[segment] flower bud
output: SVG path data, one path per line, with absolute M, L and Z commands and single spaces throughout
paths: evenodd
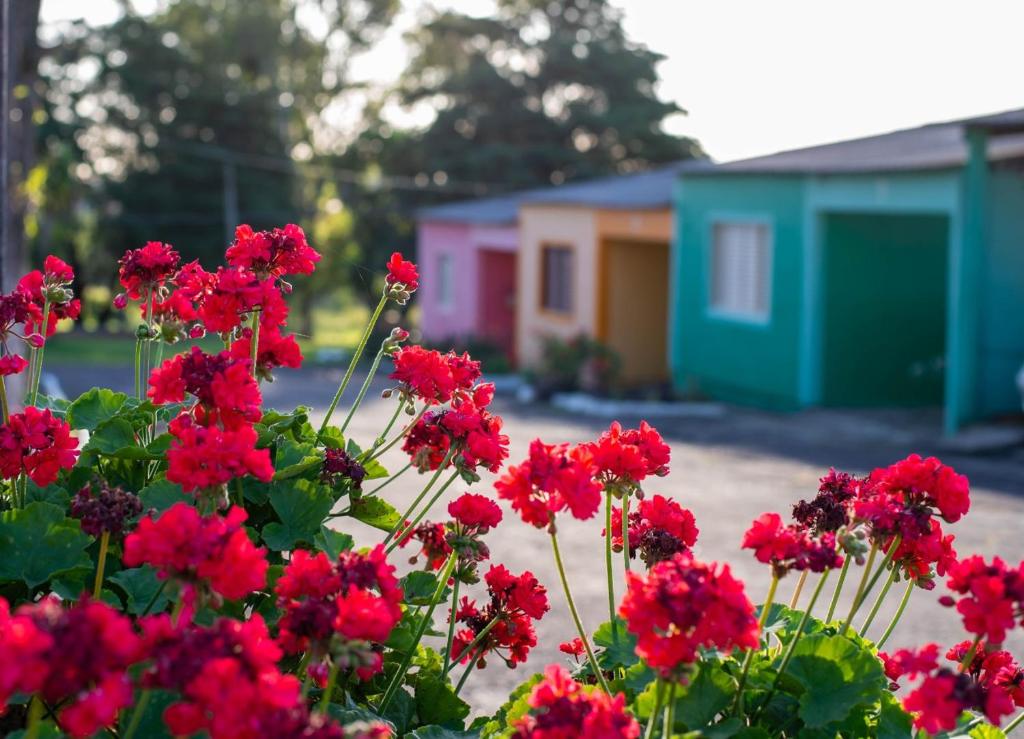
M 201 325 L 196 324 L 189 331 L 190 338 L 194 339 L 198 339 L 203 338 L 206 334 L 206 329 Z
M 136 337 L 139 339 L 146 339 L 150 338 L 150 334 L 149 327 L 144 324 L 140 324 L 136 330 Z
M 124 293 L 120 293 L 114 297 L 113 302 L 113 307 L 117 310 L 123 310 L 127 307 L 128 301 L 128 296 Z
M 38 349 L 42 347 L 45 343 L 45 338 L 41 335 L 37 333 L 26 335 L 25 339 L 28 344 L 33 347 Z

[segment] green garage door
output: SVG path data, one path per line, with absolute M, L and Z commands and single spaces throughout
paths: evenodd
M 825 242 L 823 266 L 824 331 L 823 400 L 829 406 L 888 406 L 941 405 L 943 398 L 946 323 L 948 218 L 939 216 L 860 214 L 831 214 L 825 217 Z

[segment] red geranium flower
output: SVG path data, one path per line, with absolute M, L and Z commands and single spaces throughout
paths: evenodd
M 282 228 L 275 228 L 271 231 L 255 231 L 248 225 L 241 225 L 236 228 L 234 242 L 226 251 L 225 255 L 228 263 L 235 267 L 249 269 L 263 277 L 278 277 L 289 274 L 310 274 L 314 271 L 316 263 L 321 259 L 321 255 L 308 245 L 305 234 L 301 228 L 294 224 L 289 224 Z
M 548 525 L 556 513 L 567 508 L 576 518 L 587 519 L 594 515 L 600 505 L 602 485 L 595 480 L 591 457 L 585 448 L 577 447 L 570 450 L 567 444 L 547 445 L 537 439 L 531 443 L 529 457 L 521 465 L 510 467 L 494 486 L 500 498 L 508 500 L 526 523 L 542 528 Z
M 44 271 L 34 270 L 21 277 L 15 289 L 26 297 L 28 314 L 24 321 L 26 333 L 42 332 L 47 338 L 55 333 L 59 319 L 77 319 L 81 308 L 80 301 L 74 297 L 69 287 L 74 278 L 74 273 L 70 266 L 58 258 L 51 255 L 44 260 Z M 45 328 L 42 324 L 47 302 L 50 306 Z
M 157 518 L 150 516 L 141 519 L 135 532 L 126 537 L 124 547 L 124 563 L 130 567 L 148 564 L 156 568 L 161 578 L 174 578 L 189 589 L 199 584 L 229 599 L 239 599 L 265 586 L 267 569 L 266 550 L 256 547 L 249 538 L 243 526 L 248 514 L 240 507 L 231 507 L 226 516 L 210 515 L 203 518 L 195 508 L 184 503 L 176 503 Z
M 269 482 L 273 477 L 274 472 L 269 449 L 257 449 L 258 434 L 252 426 L 244 426 L 231 430 L 225 430 L 215 427 L 204 427 L 195 423 L 191 416 L 183 414 L 170 423 L 169 430 L 174 439 L 167 453 L 168 467 L 167 480 L 180 484 L 185 492 L 217 493 L 217 488 L 236 478 L 250 475 L 264 482 Z
M 104 532 L 118 537 L 125 531 L 130 521 L 142 513 L 142 503 L 137 495 L 101 480 L 83 486 L 71 501 L 70 516 L 80 520 L 82 531 L 99 539 Z
M 597 441 L 588 446 L 593 458 L 593 463 L 599 474 L 606 483 L 614 485 L 636 486 L 649 475 L 667 475 L 670 456 L 670 449 L 656 430 L 644 421 L 638 429 L 624 430 L 617 420 Z
M 119 261 L 119 281 L 125 289 L 128 297 L 134 300 L 143 300 L 153 295 L 149 292 L 163 285 L 175 275 L 180 262 L 180 255 L 170 245 L 155 241 L 149 241 L 141 248 L 127 251 Z
M 260 326 L 257 350 L 257 375 L 265 379 L 272 379 L 271 371 L 279 367 L 300 368 L 303 361 L 301 350 L 293 335 L 283 336 L 278 326 Z M 237 359 L 251 359 L 251 335 L 244 335 L 232 343 L 230 351 L 231 356 Z
M 397 535 L 400 547 L 404 548 L 411 542 L 415 540 L 420 544 L 420 551 L 410 559 L 410 564 L 416 564 L 419 558 L 423 556 L 427 570 L 438 571 L 442 569 L 451 553 L 452 549 L 447 539 L 447 531 L 444 523 L 427 521 L 420 524 L 414 528 L 408 528 L 408 521 Z
M 618 611 L 626 620 L 628 630 L 638 636 L 637 653 L 654 669 L 666 677 L 695 660 L 699 647 L 716 648 L 724 653 L 736 648 L 756 648 L 759 642 L 757 621 L 754 616 L 754 608 L 746 596 L 741 582 L 733 577 L 728 565 L 698 562 L 688 553 L 681 553 L 668 560 L 655 564 L 647 576 L 627 571 L 627 592 Z
M 951 567 L 947 584 L 951 591 L 962 596 L 958 601 L 948 596 L 940 601 L 945 605 L 955 605 L 962 617 L 964 626 L 967 630 L 992 643 L 1000 644 L 1005 640 L 1006 632 L 1014 627 L 1024 613 L 1024 563 L 1014 568 L 1008 567 L 1004 561 L 996 556 L 989 565 L 981 556 L 975 555 L 966 558 Z
M 227 429 L 235 430 L 258 421 L 262 415 L 260 408 L 262 399 L 258 384 L 251 375 L 249 357 L 236 358 L 226 351 L 211 355 L 194 346 L 188 354 L 178 355 L 166 361 L 153 371 L 149 379 L 149 397 L 157 404 L 185 401 L 186 393 L 193 395 L 199 404 L 193 411 L 193 417 L 203 425 L 210 425 L 219 422 Z
M 389 377 L 400 382 L 403 391 L 429 404 L 448 403 L 457 386 L 451 368 L 444 355 L 434 350 L 429 350 L 417 345 L 399 347 L 393 354 L 394 370 Z
M 639 502 L 638 509 L 630 512 L 628 529 L 631 559 L 639 552 L 641 558 L 649 567 L 658 562 L 670 558 L 677 553 L 687 550 L 695 544 L 699 533 L 692 513 L 671 499 L 656 494 Z M 612 548 L 620 553 L 624 546 L 622 534 L 622 508 L 612 508 Z
M 406 292 L 411 293 L 417 291 L 419 277 L 416 264 L 405 259 L 400 252 L 394 252 L 386 266 L 387 270 L 386 283 L 389 288 L 398 285 L 404 286 Z
M 936 508 L 942 517 L 949 523 L 957 521 L 969 510 L 970 504 L 968 479 L 934 457 L 926 458 L 913 454 L 887 468 L 877 469 L 871 474 L 870 481 L 877 489 L 891 495 L 900 495 L 911 504 L 918 502 Z
M 466 493 L 448 505 L 448 513 L 453 516 L 457 523 L 464 527 L 484 530 L 496 527 L 502 519 L 501 509 L 490 499 L 482 495 Z
M 597 689 L 584 687 L 575 681 L 566 669 L 558 665 L 550 665 L 545 670 L 543 680 L 534 687 L 528 700 L 531 711 L 513 723 L 516 739 L 566 739 L 570 737 L 587 737 L 593 739 L 635 739 L 640 736 L 640 725 L 625 709 L 625 697 L 621 692 L 612 697 Z
M 755 558 L 759 561 L 771 565 L 776 577 L 781 577 L 791 570 L 821 572 L 827 569 L 842 566 L 844 560 L 837 550 L 835 533 L 825 532 L 816 536 L 801 527 L 793 525 L 784 525 L 781 516 L 776 513 L 765 513 L 755 520 L 743 537 L 742 548 L 755 550 Z
M 77 439 L 70 434 L 70 428 L 66 422 L 56 417 L 48 410 L 42 410 L 29 406 L 21 413 L 11 415 L 7 423 L 0 426 L 0 473 L 6 479 L 11 479 L 24 472 L 39 486 L 44 487 L 55 482 L 61 469 L 69 469 L 73 467 L 79 454 Z

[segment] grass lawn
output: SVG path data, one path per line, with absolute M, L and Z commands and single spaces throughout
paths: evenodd
M 122 366 L 132 364 L 134 360 L 135 339 L 127 334 L 113 334 L 101 331 L 91 332 L 74 331 L 54 336 L 47 344 L 44 363 L 56 365 Z M 314 329 L 312 337 L 299 336 L 297 339 L 308 361 L 315 361 L 317 352 L 326 349 L 352 349 L 357 343 L 369 317 L 369 310 L 363 305 L 351 305 L 340 310 L 316 309 L 313 317 Z M 173 348 L 165 347 L 165 357 L 169 357 L 174 352 L 186 349 L 195 343 L 207 351 L 219 351 L 223 346 L 217 337 L 209 336 L 197 342 L 185 342 Z

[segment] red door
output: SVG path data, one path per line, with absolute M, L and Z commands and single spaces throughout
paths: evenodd
M 484 249 L 479 252 L 480 262 L 480 321 L 479 332 L 481 336 L 493 342 L 504 351 L 511 361 L 515 361 L 514 353 L 515 345 L 516 256 L 514 252 L 508 252 Z

